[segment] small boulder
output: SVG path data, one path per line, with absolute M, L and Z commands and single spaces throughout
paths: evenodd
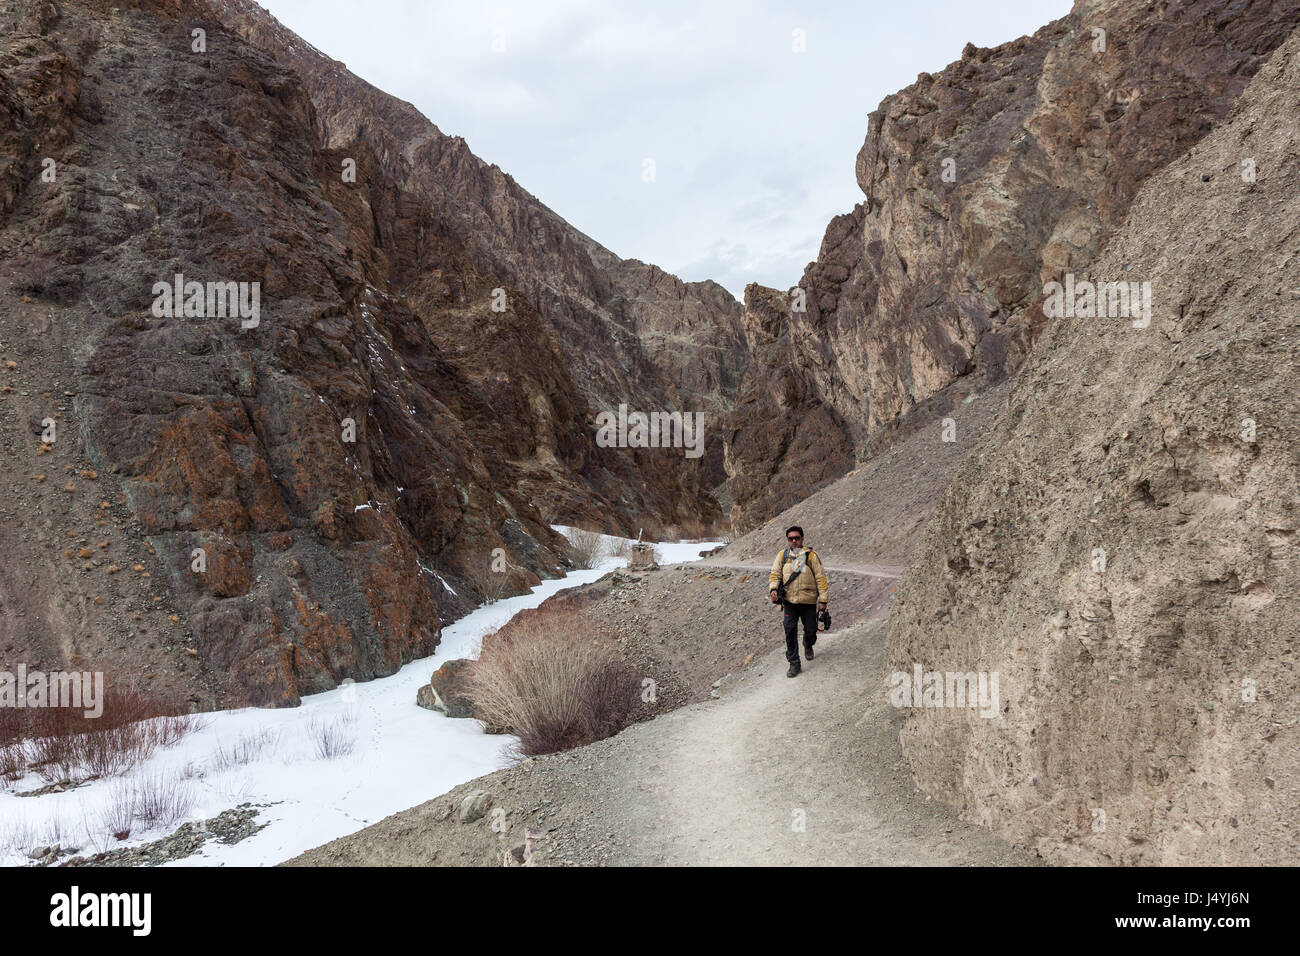
M 470 661 L 462 659 L 447 661 L 432 674 L 430 683 L 417 692 L 417 703 L 442 712 L 449 718 L 469 718 L 473 716 L 473 705 L 465 690 L 467 679 L 467 671 Z M 422 694 L 429 703 L 420 703 Z
M 431 686 L 427 684 L 418 688 L 416 698 L 416 704 L 421 707 L 430 710 L 439 710 L 436 701 L 436 697 Z
M 485 790 L 477 789 L 466 796 L 461 803 L 458 816 L 461 823 L 470 823 L 482 818 L 487 812 L 491 804 L 491 797 Z

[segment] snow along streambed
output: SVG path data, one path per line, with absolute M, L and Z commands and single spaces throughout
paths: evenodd
M 595 568 L 544 581 L 530 593 L 482 606 L 444 629 L 435 655 L 409 663 L 392 676 L 344 686 L 304 698 L 299 708 L 250 708 L 201 714 L 196 729 L 173 746 L 158 749 L 147 761 L 123 776 L 97 780 L 65 792 L 18 798 L 16 792 L 36 789 L 45 782 L 32 773 L 0 794 L 0 865 L 29 865 L 25 850 L 56 843 L 80 849 L 79 855 L 138 846 L 163 837 L 185 821 L 150 831 L 134 831 L 122 842 L 109 835 L 104 820 L 121 789 L 143 781 L 170 780 L 193 796 L 193 808 L 185 819 L 202 822 L 242 803 L 256 804 L 262 830 L 232 846 L 209 840 L 201 851 L 169 865 L 272 865 L 421 803 L 471 779 L 507 766 L 505 751 L 514 738 L 484 734 L 478 720 L 448 718 L 415 705 L 416 691 L 445 660 L 477 656 L 482 637 L 503 625 L 518 611 L 536 606 L 558 591 L 594 581 L 627 561 L 611 557 Z M 681 542 L 657 544 L 661 564 L 698 560 L 700 552 L 721 542 Z M 352 752 L 326 759 L 318 753 L 323 737 L 331 738 Z

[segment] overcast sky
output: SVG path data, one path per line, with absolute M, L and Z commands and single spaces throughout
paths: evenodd
M 958 59 L 966 41 L 990 47 L 1026 34 L 1069 11 L 1070 0 L 955 0 L 770 2 L 763 0 L 654 0 L 537 0 L 500 5 L 481 0 L 259 0 L 285 25 L 371 83 L 413 104 L 445 133 L 463 136 L 478 157 L 497 164 L 562 217 L 622 257 L 643 259 L 690 280 L 713 278 L 741 297 L 748 281 L 788 289 L 816 255 L 828 219 L 862 200 L 853 170 L 871 112 L 883 97 Z M 795 53 L 797 29 L 807 49 Z

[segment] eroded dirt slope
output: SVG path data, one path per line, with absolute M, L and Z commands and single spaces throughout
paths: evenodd
M 1004 402 L 1008 389 L 1005 384 L 980 394 L 958 391 L 947 397 L 952 408 L 940 416 L 917 421 L 909 435 L 846 475 L 736 539 L 705 563 L 770 565 L 777 552 L 784 546 L 784 530 L 792 524 L 804 527 L 807 544 L 819 553 L 827 564 L 879 569 L 897 575 L 965 456 L 973 450 Z

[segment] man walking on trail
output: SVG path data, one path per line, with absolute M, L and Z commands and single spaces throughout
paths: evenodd
M 802 619 L 805 657 L 809 660 L 813 660 L 819 612 L 826 611 L 829 585 L 821 560 L 811 549 L 803 547 L 803 529 L 797 525 L 786 530 L 787 546 L 776 557 L 769 578 L 769 595 L 771 602 L 782 604 L 787 660 L 791 663 L 786 677 L 796 677 L 801 671 L 797 639 L 799 623 Z

